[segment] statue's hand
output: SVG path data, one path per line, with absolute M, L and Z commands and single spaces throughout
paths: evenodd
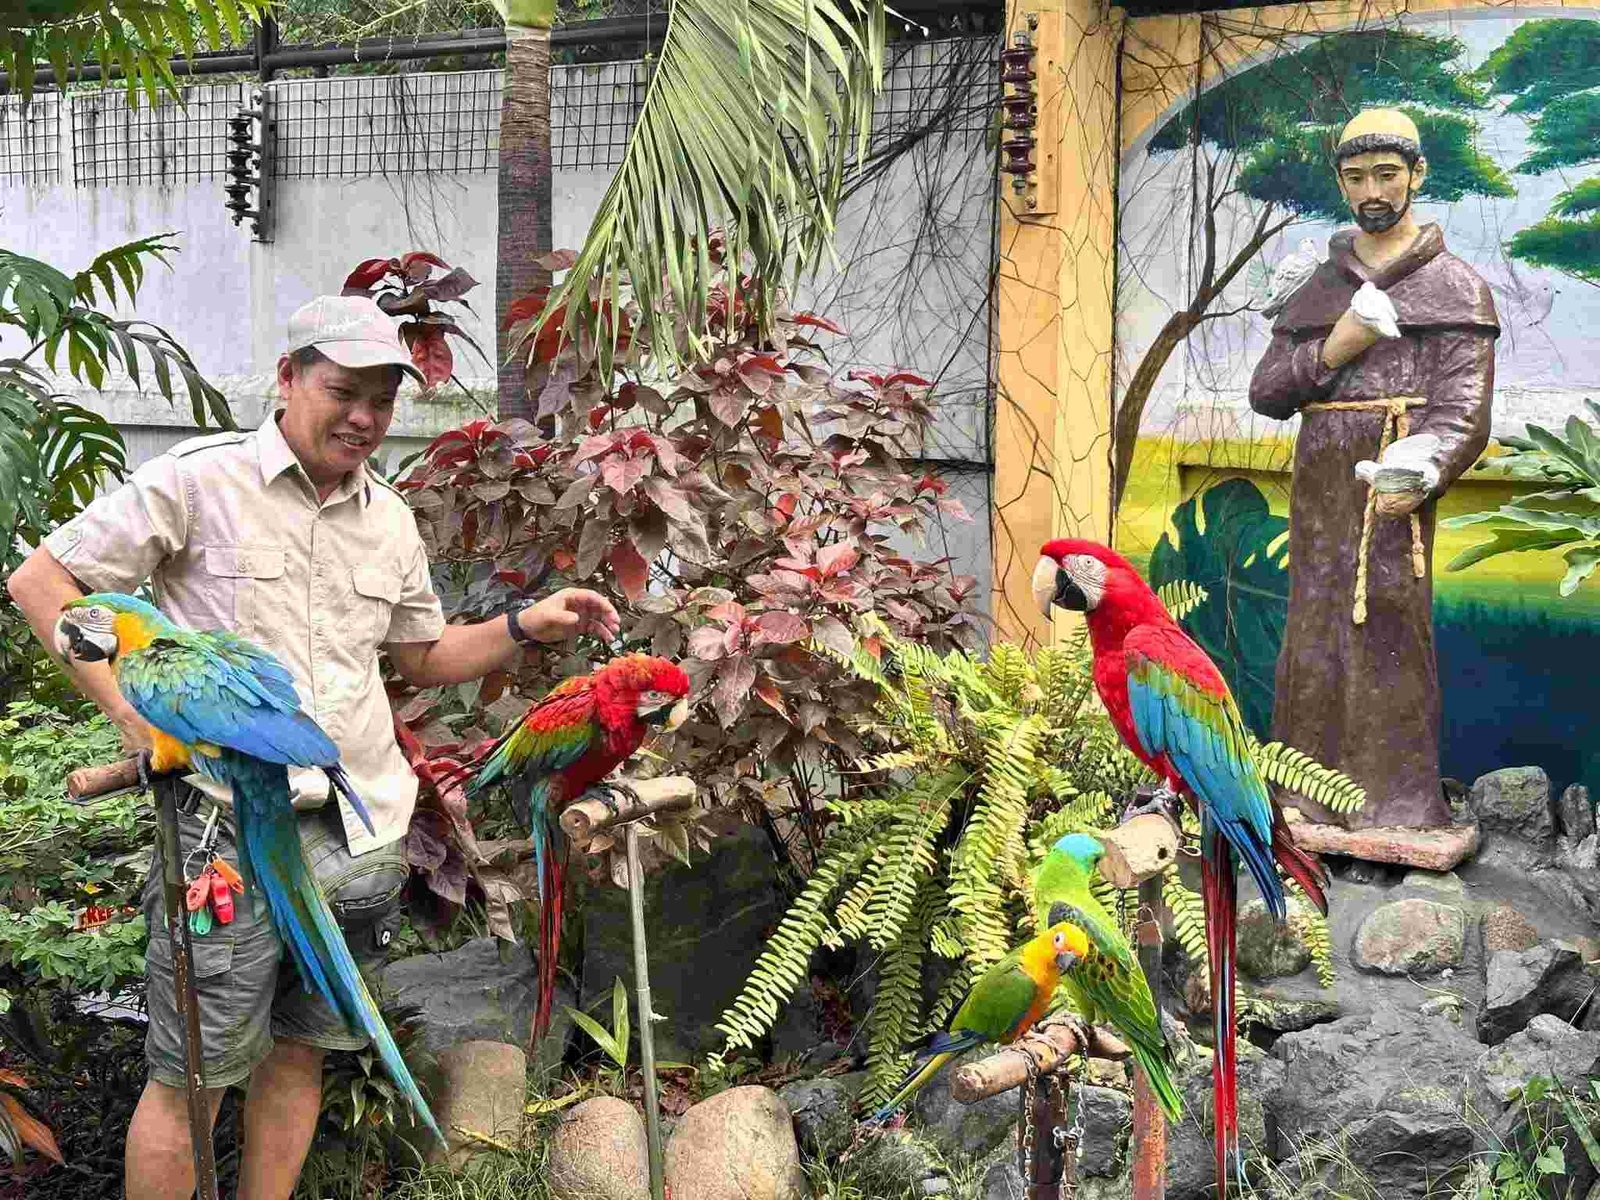
M 1402 492 L 1379 494 L 1376 500 L 1376 510 L 1379 515 L 1391 517 L 1406 516 L 1420 508 L 1427 498 L 1426 492 Z
M 1323 364 L 1331 370 L 1337 370 L 1358 357 L 1379 340 L 1381 336 L 1377 331 L 1357 318 L 1352 311 L 1348 310 L 1342 314 L 1324 342 L 1322 354 Z

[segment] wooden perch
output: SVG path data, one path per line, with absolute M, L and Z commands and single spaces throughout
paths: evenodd
M 560 825 L 568 837 L 579 844 L 585 844 L 597 834 L 611 826 L 624 824 L 658 813 L 687 809 L 694 803 L 698 789 L 693 778 L 682 776 L 668 776 L 649 779 L 627 781 L 637 794 L 638 802 L 620 793 L 613 796 L 619 810 L 614 814 L 603 801 L 592 799 L 582 800 L 568 806 L 560 815 Z
M 1016 1042 L 980 1061 L 963 1066 L 955 1074 L 950 1087 L 952 1097 L 963 1104 L 971 1104 L 1019 1086 L 1029 1077 L 1024 1054 L 1034 1061 L 1040 1074 L 1047 1074 L 1060 1068 L 1067 1057 L 1080 1052 L 1077 1038 L 1067 1024 L 1051 1024 L 1037 1027 Z M 1129 1047 L 1108 1032 L 1092 1026 L 1088 1053 L 1091 1057 L 1120 1061 L 1132 1055 Z
M 137 759 L 129 757 L 115 762 L 77 769 L 69 774 L 67 781 L 68 796 L 75 800 L 85 800 L 121 789 L 135 787 L 139 784 Z
M 1178 831 L 1169 819 L 1159 814 L 1144 814 L 1097 836 L 1107 851 L 1100 864 L 1100 872 L 1107 881 L 1119 889 L 1131 889 L 1165 871 L 1176 859 L 1179 842 Z

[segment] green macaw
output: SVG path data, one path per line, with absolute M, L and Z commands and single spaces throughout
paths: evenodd
M 1092 947 L 1063 977 L 1062 983 L 1074 1007 L 1089 1023 L 1109 1025 L 1126 1041 L 1172 1122 L 1182 1118 L 1182 1098 L 1172 1080 L 1173 1060 L 1147 980 L 1119 924 L 1093 894 L 1089 883 L 1106 849 L 1095 837 L 1077 832 L 1057 839 L 1034 878 L 1036 909 L 1050 927 L 1067 920 L 1085 930 Z
M 952 1057 L 990 1041 L 1008 1045 L 1028 1031 L 1046 1012 L 1064 972 L 1070 971 L 1090 947 L 1084 931 L 1068 922 L 1057 923 L 1011 951 L 984 973 L 970 990 L 947 1029 L 934 1034 L 925 1048 L 923 1057 L 891 1099 L 869 1118 L 869 1124 L 883 1121 L 939 1071 Z

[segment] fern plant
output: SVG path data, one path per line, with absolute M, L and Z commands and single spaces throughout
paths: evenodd
M 879 981 L 868 1029 L 868 1078 L 861 1100 L 868 1107 L 888 1098 L 909 1062 L 903 1047 L 946 1022 L 975 977 L 1037 927 L 1029 879 L 1053 843 L 1063 834 L 1111 827 L 1137 788 L 1154 779 L 1122 744 L 1093 691 L 1090 654 L 1082 638 L 1029 655 L 1014 645 L 995 645 L 986 661 L 960 651 L 942 655 L 902 641 L 870 619 L 848 654 L 822 648 L 880 687 L 874 718 L 859 733 L 871 752 L 863 763 L 871 786 L 827 805 L 832 821 L 816 868 L 718 1025 L 726 1044 L 713 1063 L 756 1044 L 806 979 L 814 950 L 853 944 L 873 956 Z M 1360 803 L 1360 789 L 1293 751 L 1256 747 L 1268 776 L 1288 787 L 1313 787 L 1331 803 Z M 1207 957 L 1201 900 L 1172 869 L 1164 882 L 1174 928 L 1186 952 L 1202 967 Z M 1097 879 L 1103 902 L 1132 921 L 1134 898 Z

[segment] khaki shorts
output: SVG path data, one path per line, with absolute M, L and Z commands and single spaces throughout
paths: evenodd
M 242 1083 L 281 1037 L 328 1049 L 361 1049 L 369 1040 L 363 1032 L 352 1029 L 318 992 L 305 990 L 295 964 L 274 929 L 266 902 L 250 893 L 235 896 L 235 918 L 229 925 L 214 923 L 207 935 L 191 937 L 206 1087 L 217 1088 Z M 357 857 L 350 856 L 337 807 L 331 804 L 300 816 L 300 833 L 305 856 L 330 903 L 355 960 L 370 980 L 399 924 L 401 892 L 409 873 L 402 838 Z M 161 855 L 158 842 L 141 902 L 149 930 L 146 978 L 147 1029 L 146 1050 L 149 1079 L 178 1088 L 185 1086 L 184 1036 L 174 991 L 171 949 L 167 937 Z M 199 798 L 195 812 L 179 814 L 179 842 L 186 857 L 201 838 L 211 802 L 180 783 L 179 802 Z M 231 864 L 238 864 L 232 813 L 223 810 L 215 850 Z M 191 871 L 201 869 L 197 856 L 189 860 Z

